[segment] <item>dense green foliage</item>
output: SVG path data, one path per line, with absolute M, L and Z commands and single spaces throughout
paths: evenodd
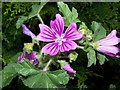
M 27 26 L 29 28 L 37 35 L 39 30 L 38 24 L 40 23 L 40 22 L 37 17 L 33 17 L 32 14 L 29 14 L 33 8 L 35 8 L 31 6 L 35 4 L 41 4 L 38 2 L 29 2 L 23 3 L 13 2 L 9 3 L 2 3 L 2 16 L 3 40 L 2 49 L 3 57 L 2 59 L 3 63 L 3 67 L 9 63 L 11 62 L 10 68 L 16 67 L 15 68 L 10 70 L 15 70 L 14 76 L 15 74 L 15 77 L 18 73 L 24 76 L 28 75 L 30 73 L 34 73 L 35 71 L 35 75 L 32 78 L 35 79 L 49 77 L 48 80 L 51 84 L 51 78 L 55 83 L 50 86 L 51 87 L 56 87 L 60 84 L 66 84 L 68 80 L 67 79 L 68 77 L 66 73 L 62 71 L 51 72 L 42 74 L 44 75 L 39 74 L 39 76 L 37 70 L 33 69 L 29 67 L 25 67 L 24 63 L 27 63 L 25 62 L 21 63 L 21 65 L 14 66 L 12 62 L 17 62 L 17 58 L 20 54 L 17 52 L 21 52 L 25 42 L 31 42 L 32 40 L 27 36 L 23 35 L 22 30 L 19 25 L 17 26 L 16 24 L 18 19 L 22 18 L 23 21 L 18 22 L 20 23 L 24 22 Z M 58 8 L 56 2 L 52 3 L 53 2 L 48 2 L 42 9 L 40 13 L 41 16 L 44 21 L 45 24 L 49 25 L 50 20 L 54 18 L 56 13 L 61 13 L 64 17 L 64 19 L 69 19 L 67 20 L 66 20 L 65 24 L 67 27 L 69 23 L 73 21 L 75 22 L 79 22 L 78 25 L 80 25 L 80 21 L 86 23 L 86 25 L 96 33 L 94 37 L 94 41 L 99 40 L 105 36 L 106 34 L 104 31 L 107 30 L 107 34 L 112 30 L 115 29 L 118 31 L 118 36 L 120 36 L 120 21 L 119 23 L 120 15 L 120 3 L 118 2 L 114 3 L 108 2 L 110 3 L 97 3 L 89 2 L 91 3 L 85 2 L 67 2 L 66 4 L 69 6 L 70 10 L 68 8 L 67 12 L 65 12 L 61 9 L 68 6 L 66 6 L 60 7 L 58 2 Z M 86 57 L 83 57 L 86 52 L 82 51 L 76 50 L 79 54 L 77 57 L 73 55 L 69 55 L 71 62 L 74 58 L 77 61 L 70 64 L 75 67 L 73 68 L 78 72 L 76 76 L 73 80 L 71 79 L 67 85 L 68 88 L 75 87 L 82 89 L 82 88 L 86 88 L 86 87 L 95 89 L 99 87 L 102 90 L 106 90 L 113 86 L 117 89 L 119 89 L 120 83 L 120 60 L 113 58 L 108 57 L 106 61 L 105 62 L 105 57 L 100 54 L 95 52 L 93 49 L 89 48 L 88 52 Z M 28 86 L 32 87 L 30 82 L 32 81 L 31 77 L 30 75 L 27 80 L 22 77 L 23 83 L 27 86 Z M 66 75 L 66 80 L 62 81 L 63 80 L 61 76 L 60 77 L 59 76 L 59 72 L 65 73 L 63 74 Z M 44 84 L 46 88 L 48 82 L 44 82 L 42 83 L 34 81 L 34 84 Z M 70 14 L 69 16 L 70 18 L 73 14 L 75 18 L 70 19 L 66 18 L 67 13 L 71 13 Z M 99 26 L 102 31 L 104 32 L 99 32 L 99 27 L 97 31 L 95 26 Z M 10 84 L 10 85 L 2 89 L 11 88 L 12 84 Z M 89 57 L 89 60 L 93 60 L 88 62 L 88 68 L 87 65 L 87 57 Z M 26 17 L 29 15 L 30 19 L 27 20 Z M 20 67 L 24 67 L 23 71 L 21 71 Z M 96 21 L 101 23 L 102 24 L 97 23 L 91 21 Z M 99 37 L 98 38 L 97 33 L 101 33 Z M 96 58 L 95 53 L 97 54 L 97 61 Z M 53 77 L 53 73 L 57 75 Z M 57 80 L 58 76 L 60 79 L 62 80 Z M 21 83 L 21 81 L 17 81 L 17 83 Z M 81 20 L 79 21 L 78 19 L 77 21 L 77 17 Z M 6 66 L 6 72 L 9 67 L 7 68 Z M 63 11 L 65 13 L 63 13 L 59 11 Z M 19 78 L 15 78 L 16 81 Z M 16 55 L 14 58 L 12 56 Z M 26 71 L 26 68 L 28 72 L 24 72 Z M 21 84 L 24 88 L 25 86 Z M 11 78 L 8 80 L 11 81 Z M 78 12 L 78 16 L 77 14 L 76 12 Z M 32 13 L 35 14 L 36 12 Z M 73 76 L 70 77 L 73 78 Z M 17 85 L 14 86 L 17 87 Z M 15 54 L 18 53 L 17 55 Z M 38 76 L 37 78 L 35 77 Z

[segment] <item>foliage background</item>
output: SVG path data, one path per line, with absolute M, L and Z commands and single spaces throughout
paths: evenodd
M 76 79 L 70 80 L 67 86 L 69 87 L 67 88 L 74 87 L 85 88 L 87 85 L 87 87 L 92 89 L 92 90 L 99 87 L 100 90 L 106 90 L 113 87 L 116 87 L 116 89 L 119 89 L 120 83 L 120 60 L 112 58 L 109 58 L 109 61 L 106 61 L 103 66 L 102 64 L 101 66 L 98 64 L 89 68 L 86 67 L 87 63 L 86 58 L 81 55 L 85 53 L 83 52 L 77 52 L 81 53 L 77 59 L 77 61 L 76 63 L 72 63 L 72 66 L 76 68 L 73 68 L 78 71 L 79 75 L 78 74 Z M 31 42 L 31 38 L 27 36 L 23 35 L 22 30 L 21 28 L 17 29 L 16 27 L 16 23 L 18 19 L 21 15 L 28 15 L 32 8 L 31 6 L 35 4 L 39 4 L 39 2 L 24 2 L 26 3 L 20 2 L 5 2 L 3 3 L 2 4 L 2 36 L 3 34 L 2 43 L 2 54 L 3 68 L 7 63 L 11 62 L 11 59 L 10 58 L 18 52 L 22 51 L 23 46 L 24 42 Z M 96 21 L 102 23 L 102 24 L 106 29 L 108 34 L 111 30 L 116 29 L 118 32 L 118 37 L 120 37 L 120 2 L 113 2 L 115 3 L 109 2 L 100 3 L 98 2 L 66 2 L 70 8 L 75 7 L 77 10 L 79 14 L 79 19 L 84 22 L 85 22 L 88 27 L 90 27 L 92 21 Z M 56 2 L 48 2 L 42 10 L 40 14 L 43 19 L 45 24 L 49 25 L 50 20 L 55 18 L 56 13 L 60 13 L 58 9 L 57 4 Z M 38 24 L 40 23 L 36 16 L 35 17 L 31 19 L 25 22 L 25 23 L 32 31 L 34 33 L 37 35 L 39 33 L 39 29 Z M 21 85 L 22 86 L 25 88 L 27 88 L 21 84 L 23 83 L 18 84 L 20 85 L 15 85 L 12 83 L 17 83 L 19 82 L 17 78 L 15 78 L 10 85 L 2 89 L 9 89 L 11 88 L 15 90 L 15 89 Z M 14 89 L 13 87 L 14 85 Z

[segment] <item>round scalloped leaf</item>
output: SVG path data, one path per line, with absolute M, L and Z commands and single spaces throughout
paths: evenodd
M 63 70 L 58 70 L 56 71 L 51 71 L 47 72 L 46 70 L 46 72 L 40 71 L 42 72 L 29 76 L 26 80 L 25 78 L 21 78 L 24 84 L 29 87 L 32 88 L 54 88 L 63 87 L 63 85 L 67 84 L 69 80 L 69 75 Z

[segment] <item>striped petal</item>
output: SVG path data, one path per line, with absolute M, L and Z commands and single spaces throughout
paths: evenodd
M 55 34 L 47 25 L 43 24 L 39 24 L 40 30 L 40 34 L 37 35 L 36 39 L 41 40 L 39 41 L 49 42 L 54 41 L 56 38 Z
M 36 54 L 36 52 L 27 53 L 26 51 L 26 59 L 30 60 L 29 61 L 37 59 Z
M 64 41 L 62 41 L 62 45 L 60 45 L 60 50 L 61 52 L 65 52 L 71 50 L 73 50 L 77 48 L 77 45 L 74 41 L 68 40 Z
M 35 34 L 33 34 L 23 23 L 22 25 L 24 35 L 25 34 L 31 37 L 31 38 L 35 38 L 36 37 Z
M 116 44 L 120 43 L 120 38 L 116 37 L 117 31 L 115 30 L 113 30 L 110 34 L 106 36 L 107 37 L 99 41 L 98 42 L 99 45 L 109 46 L 110 45 L 118 45 Z
M 64 38 L 71 40 L 77 40 L 82 38 L 84 36 L 82 34 L 77 31 L 77 27 L 75 23 L 71 23 L 66 30 L 64 34 Z
M 97 49 L 98 51 L 107 55 L 115 57 L 118 55 L 116 54 L 120 52 L 120 49 L 115 46 L 99 46 Z
M 64 29 L 64 22 L 62 16 L 60 14 L 56 14 L 56 18 L 53 22 L 52 19 L 50 23 L 51 28 L 55 31 L 54 32 L 60 36 L 61 36 Z
M 36 52 L 27 53 L 26 51 L 26 59 L 30 61 L 31 64 L 36 65 L 39 63 L 38 58 L 37 60 Z
M 58 43 L 54 42 L 52 43 L 50 43 L 46 45 L 42 48 L 42 52 L 48 54 L 52 56 L 56 55 L 58 53 L 59 49 Z

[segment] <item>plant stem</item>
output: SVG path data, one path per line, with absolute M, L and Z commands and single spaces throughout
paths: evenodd
M 43 69 L 43 71 L 47 71 L 47 69 L 51 63 L 52 61 L 52 59 L 50 59 L 47 64 Z
M 38 12 L 37 15 L 37 16 L 42 24 L 44 24 L 44 23 L 40 15 L 39 14 Z
M 82 46 L 78 46 L 78 48 L 83 49 L 85 48 Z

